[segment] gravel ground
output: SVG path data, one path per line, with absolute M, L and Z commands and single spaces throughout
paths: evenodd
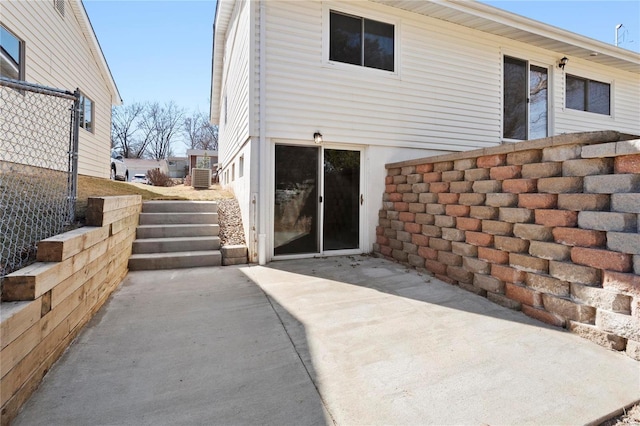
M 218 200 L 218 207 L 220 230 L 221 245 L 240 245 L 245 244 L 241 214 L 238 202 L 235 198 L 230 199 L 222 199 Z
M 620 416 L 603 423 L 601 426 L 617 426 L 640 425 L 640 403 L 627 410 Z

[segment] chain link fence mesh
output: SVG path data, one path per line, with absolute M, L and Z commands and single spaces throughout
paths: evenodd
M 77 156 L 77 96 L 72 93 L 8 79 L 0 77 L 0 278 L 34 261 L 38 241 L 58 234 L 74 220 L 75 189 L 74 160 Z

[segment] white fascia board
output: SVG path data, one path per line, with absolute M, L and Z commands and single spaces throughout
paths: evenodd
M 235 0 L 218 0 L 216 8 L 213 30 L 212 74 L 210 109 L 210 122 L 213 124 L 218 124 L 220 119 L 220 103 L 224 54 L 225 41 L 231 16 L 234 8 Z

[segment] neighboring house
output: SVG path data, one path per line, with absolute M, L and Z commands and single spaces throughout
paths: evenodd
M 212 176 L 215 177 L 218 169 L 218 151 L 214 150 L 188 149 L 186 153 L 187 154 L 188 168 L 188 174 L 191 175 L 191 169 L 196 168 L 210 168 L 212 171 Z
M 146 175 L 149 170 L 155 169 L 159 169 L 163 173 L 168 175 L 169 173 L 168 163 L 167 160 L 140 159 L 130 158 L 125 158 L 124 161 L 128 171 L 130 180 L 135 174 L 142 174 Z
M 169 177 L 174 178 L 185 178 L 188 172 L 188 157 L 169 157 L 167 160 Z
M 273 258 L 370 252 L 375 238 L 375 228 L 384 190 L 385 163 L 579 131 L 610 129 L 640 135 L 640 55 L 626 50 L 473 1 L 279 1 L 218 0 L 215 19 L 211 105 L 211 122 L 219 125 L 219 144 L 222 184 L 234 190 L 241 207 L 251 261 L 265 262 Z
M 81 113 L 79 141 L 78 170 L 80 174 L 108 178 L 110 165 L 110 154 L 111 106 L 121 104 L 121 98 L 81 0 L 29 1 L 3 0 L 0 15 L 0 43 L 2 47 L 2 76 L 41 85 L 73 91 L 79 89 L 81 93 Z

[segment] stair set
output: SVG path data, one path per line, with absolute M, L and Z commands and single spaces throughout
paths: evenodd
M 128 265 L 130 270 L 149 270 L 187 268 L 209 266 L 220 266 L 222 262 L 219 233 L 218 216 L 218 203 L 210 201 L 148 201 L 143 203 L 136 234 L 136 239 L 133 243 L 132 252 Z

